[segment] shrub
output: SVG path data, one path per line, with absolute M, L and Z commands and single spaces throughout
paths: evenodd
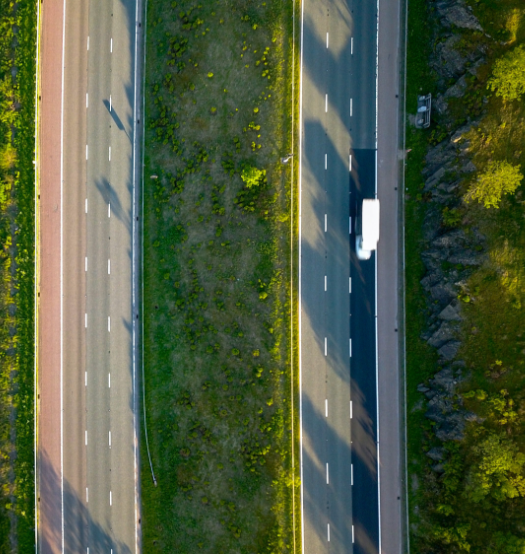
M 513 193 L 520 184 L 523 178 L 519 165 L 513 165 L 505 161 L 499 162 L 489 162 L 487 170 L 472 184 L 467 193 L 466 197 L 466 201 L 475 200 L 483 204 L 486 209 L 492 207 L 498 208 L 503 195 Z

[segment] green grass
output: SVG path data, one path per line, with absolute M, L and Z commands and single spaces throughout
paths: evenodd
M 0 552 L 28 552 L 34 549 L 34 451 L 33 447 L 34 425 L 33 417 L 34 327 L 34 125 L 36 12 L 34 3 L 23 0 L 15 5 L 2 1 L 0 7 L 0 285 L 0 455 L 2 459 L 0 474 Z M 18 29 L 15 43 L 14 25 Z
M 419 338 L 425 326 L 426 308 L 420 280 L 425 272 L 420 256 L 426 245 L 421 239 L 426 210 L 425 198 L 422 194 L 424 156 L 429 146 L 447 136 L 439 127 L 423 132 L 407 129 L 407 147 L 412 149 L 408 156 L 406 182 L 408 196 L 406 206 L 406 273 L 408 432 L 408 460 L 411 536 L 412 550 L 420 552 L 518 553 L 525 547 L 525 537 L 521 523 L 525 502 L 525 489 L 515 488 L 516 496 L 507 499 L 503 485 L 515 487 L 523 477 L 516 467 L 504 469 L 503 455 L 507 447 L 525 453 L 524 414 L 525 339 L 523 325 L 525 318 L 525 228 L 523 205 L 523 185 L 514 196 L 506 197 L 498 210 L 488 210 L 477 204 L 459 203 L 459 217 L 454 223 L 468 233 L 481 232 L 486 238 L 484 249 L 487 261 L 465 281 L 462 294 L 470 300 L 463 304 L 462 348 L 459 357 L 466 362 L 468 379 L 461 384 L 460 393 L 453 401 L 484 418 L 467 426 L 465 439 L 459 443 L 445 442 L 444 472 L 439 474 L 429 469 L 434 462 L 424 455 L 429 448 L 440 445 L 433 432 L 433 424 L 424 418 L 423 396 L 416 391 L 417 385 L 439 370 L 436 353 Z M 507 103 L 491 96 L 482 112 L 482 100 L 494 60 L 524 39 L 525 10 L 521 2 L 484 0 L 471 3 L 475 13 L 490 34 L 508 43 L 494 42 L 482 36 L 475 38 L 488 46 L 488 62 L 470 82 L 467 94 L 451 103 L 450 108 L 457 125 L 465 121 L 466 114 L 473 118 L 484 114 L 482 121 L 469 135 L 471 156 L 479 174 L 491 160 L 505 160 L 525 166 L 525 112 L 523 101 Z M 431 74 L 426 64 L 434 35 L 423 0 L 409 0 L 408 94 L 414 96 L 421 90 L 434 92 Z M 490 486 L 479 497 L 479 467 L 499 467 L 497 474 L 488 471 Z M 497 435 L 501 441 L 499 449 L 491 454 L 491 466 L 482 448 L 488 438 Z M 472 33 L 465 32 L 460 47 L 472 48 Z M 459 195 L 465 193 L 475 174 L 462 182 Z
M 146 552 L 275 552 L 300 551 L 300 539 L 293 534 L 292 499 L 298 497 L 297 459 L 292 472 L 292 424 L 297 442 L 298 421 L 291 409 L 291 382 L 297 392 L 296 353 L 292 372 L 290 327 L 292 306 L 290 274 L 291 202 L 290 166 L 281 166 L 279 158 L 290 151 L 292 34 L 291 4 L 273 0 L 262 3 L 233 1 L 203 2 L 149 2 L 146 83 L 146 110 L 144 280 L 146 402 L 151 451 L 158 486 L 154 488 L 147 462 L 142 467 L 143 542 Z M 247 166 L 267 171 L 257 186 L 247 188 L 240 175 Z M 296 514 L 296 531 L 300 531 L 300 517 Z

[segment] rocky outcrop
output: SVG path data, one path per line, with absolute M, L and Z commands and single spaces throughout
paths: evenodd
M 438 78 L 439 91 L 433 102 L 434 116 L 449 133 L 448 137 L 428 150 L 422 175 L 424 181 L 422 192 L 426 210 L 422 232 L 422 239 L 426 247 L 421 256 L 426 272 L 421 282 L 426 297 L 427 313 L 427 324 L 421 336 L 438 354 L 439 371 L 428 382 L 420 384 L 418 388 L 426 400 L 425 416 L 434 422 L 435 436 L 441 441 L 455 441 L 462 440 L 468 422 L 480 421 L 478 417 L 464 408 L 462 397 L 457 392 L 457 386 L 464 378 L 464 362 L 457 359 L 461 352 L 462 309 L 463 301 L 476 302 L 475 296 L 468 289 L 469 277 L 475 269 L 485 261 L 484 246 L 485 239 L 477 228 L 449 228 L 443 214 L 457 214 L 461 203 L 461 185 L 466 175 L 477 171 L 470 154 L 469 131 L 479 125 L 479 119 L 469 119 L 458 128 L 449 112 L 449 102 L 465 95 L 486 58 L 486 50 L 481 40 L 474 44 L 469 38 L 483 32 L 481 25 L 463 0 L 438 0 L 432 4 L 441 27 L 435 38 L 435 47 L 430 63 Z M 439 473 L 444 471 L 444 448 L 436 446 L 428 451 L 427 455 L 433 463 L 432 470 Z

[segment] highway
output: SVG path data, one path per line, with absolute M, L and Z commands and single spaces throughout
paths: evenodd
M 397 553 L 402 551 L 401 482 L 401 437 L 398 321 L 399 315 L 398 263 L 399 243 L 398 227 L 399 119 L 399 70 L 400 2 L 394 1 L 387 10 L 388 20 L 378 15 L 385 3 L 366 0 L 306 0 L 303 4 L 301 30 L 300 243 L 300 320 L 302 541 L 304 553 Z M 381 204 L 381 236 L 377 254 L 364 262 L 355 256 L 355 222 L 362 199 L 379 197 Z M 391 435 L 380 450 L 381 422 Z M 381 477 L 384 461 L 389 484 L 385 489 Z M 390 248 L 383 260 L 382 242 Z M 389 525 L 382 530 L 381 519 L 387 519 Z M 390 131 L 389 136 L 380 136 L 383 129 Z
M 136 553 L 140 548 L 136 374 L 138 299 L 138 213 L 139 123 L 142 61 L 141 4 L 132 0 L 77 2 L 50 0 L 41 7 L 41 27 L 39 148 L 40 202 L 38 335 L 39 383 L 37 466 L 38 522 L 37 539 L 39 552 Z M 54 176 L 60 176 L 58 188 Z

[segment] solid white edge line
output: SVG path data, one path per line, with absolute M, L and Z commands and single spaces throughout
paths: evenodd
M 134 60 L 134 86 L 133 109 L 133 154 L 132 192 L 133 196 L 132 205 L 132 322 L 132 334 L 133 346 L 132 351 L 133 383 L 132 388 L 133 408 L 134 450 L 135 507 L 135 554 L 139 553 L 139 503 L 138 448 L 137 411 L 137 400 L 136 365 L 137 361 L 136 350 L 136 319 L 133 315 L 133 308 L 138 312 L 137 299 L 136 273 L 137 253 L 136 235 L 137 229 L 136 221 L 137 209 L 137 189 L 136 185 L 137 175 L 137 118 L 138 110 L 137 106 L 138 52 L 140 22 L 139 9 L 143 3 L 137 0 L 135 14 L 135 37 Z M 147 24 L 147 0 L 145 0 L 144 11 L 144 37 Z M 144 38 L 143 43 L 143 68 L 146 64 L 146 51 Z M 142 87 L 144 87 L 145 76 L 143 75 Z M 141 116 L 144 121 L 145 112 Z M 144 132 L 142 135 L 144 144 Z M 145 101 L 143 97 L 143 108 Z M 143 163 L 141 166 L 143 172 Z
M 88 444 L 88 433 L 86 429 L 85 431 L 85 446 L 89 445 Z
M 111 161 L 111 146 L 109 146 L 109 161 Z
M 350 98 L 350 117 L 353 117 L 353 100 L 354 99 Z
M 352 292 L 352 279 L 353 278 L 349 277 L 349 294 L 353 293 Z
M 327 337 L 325 337 L 324 340 L 324 355 L 327 356 Z
M 353 51 L 354 39 L 355 38 L 351 37 L 351 55 L 353 55 Z
M 86 503 L 90 502 L 89 501 L 88 487 L 86 487 Z
M 326 36 L 326 47 L 328 50 L 329 46 L 329 34 L 327 31 Z
M 111 329 L 110 316 L 108 316 L 108 331 L 109 333 Z
M 88 98 L 88 94 L 86 91 L 86 108 L 90 107 L 89 106 Z
M 352 231 L 352 218 L 350 215 L 349 220 L 349 235 L 351 235 Z
M 89 327 L 88 326 L 88 315 L 89 314 L 85 313 L 85 328 Z
M 354 525 L 352 525 L 352 544 L 354 544 L 355 540 L 354 529 Z
M 85 212 L 87 215 L 88 211 L 88 200 L 86 197 L 85 202 Z
M 113 50 L 113 40 L 111 37 L 110 42 L 110 51 L 112 54 Z
M 85 260 L 85 272 L 89 271 L 88 270 L 88 259 L 86 255 Z
M 327 170 L 327 155 L 325 152 L 325 170 Z
M 327 113 L 328 105 L 328 96 L 329 95 L 325 94 L 325 113 Z
M 85 371 L 85 386 L 87 386 L 87 371 Z
M 325 417 L 328 417 L 328 399 L 325 399 Z
M 111 388 L 111 375 L 112 374 L 108 373 L 108 388 Z
M 64 459 L 63 436 L 63 415 L 64 411 L 63 394 L 63 301 L 64 294 L 63 283 L 63 192 L 64 170 L 64 100 L 65 78 L 65 42 L 66 20 L 66 7 L 67 0 L 63 0 L 63 18 L 62 41 L 61 109 L 61 146 L 60 169 L 60 242 L 60 459 L 61 467 L 60 471 L 61 503 L 61 546 L 62 554 L 65 553 L 64 512 Z M 86 146 L 86 157 L 87 155 L 87 144 Z M 87 324 L 87 313 L 86 315 L 86 326 Z
M 324 219 L 324 231 L 327 232 L 327 214 L 325 214 Z
M 327 290 L 327 277 L 325 274 L 324 279 L 324 289 L 326 293 Z
M 112 506 L 112 492 L 110 489 L 109 496 L 109 505 Z
M 88 35 L 87 40 L 87 49 L 89 52 L 89 42 L 90 38 Z
M 109 446 L 111 449 L 111 431 L 109 431 L 109 440 L 108 438 L 109 442 Z
M 329 484 L 329 465 L 327 461 L 326 464 L 326 484 Z
M 349 172 L 353 171 L 352 170 L 352 155 L 349 155 Z
M 353 462 L 351 465 L 351 486 L 353 486 Z
M 301 39 L 300 68 L 299 129 L 299 233 L 299 246 L 298 250 L 299 278 L 298 304 L 299 312 L 299 343 L 298 347 L 299 353 L 299 411 L 300 433 L 300 476 L 301 515 L 304 513 L 304 461 L 302 436 L 303 424 L 303 406 L 302 383 L 302 321 L 301 317 L 302 303 L 302 239 L 302 170 L 302 140 L 303 122 L 302 118 L 303 108 L 303 73 L 304 17 L 304 2 L 301 2 Z M 304 517 L 301 517 L 301 551 L 305 552 L 304 537 Z
M 352 340 L 350 337 L 349 342 L 349 356 L 351 359 L 352 355 Z
M 354 401 L 350 400 L 350 419 L 353 419 L 353 402 Z
M 111 272 L 110 259 L 108 259 L 108 276 Z
M 330 525 L 328 522 L 327 527 L 327 542 L 330 542 Z
M 108 218 L 112 217 L 111 216 L 111 207 L 109 202 L 108 204 Z
M 86 160 L 88 160 L 88 146 L 86 143 Z

